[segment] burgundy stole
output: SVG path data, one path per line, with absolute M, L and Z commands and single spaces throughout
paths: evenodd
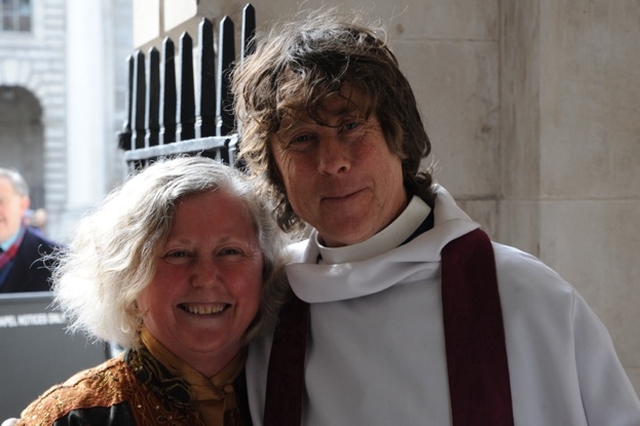
M 442 289 L 443 317 L 453 426 L 514 426 L 503 322 L 497 284 L 497 278 L 493 250 L 488 236 L 478 229 L 446 244 L 442 252 Z M 268 371 L 264 419 L 264 426 L 301 426 L 304 389 L 304 372 L 306 341 L 309 324 L 309 304 L 295 297 L 281 310 L 279 325 L 274 335 Z
M 514 425 L 503 321 L 497 283 L 497 278 L 493 248 L 487 235 L 478 229 L 447 244 L 442 251 L 442 290 L 443 312 L 449 384 L 452 409 L 452 422 L 454 426 L 473 426 L 477 425 L 510 426 Z

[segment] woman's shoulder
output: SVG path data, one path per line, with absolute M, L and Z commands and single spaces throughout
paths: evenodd
M 23 425 L 50 425 L 60 418 L 72 411 L 95 407 L 109 407 L 120 404 L 128 398 L 129 390 L 134 386 L 135 376 L 121 356 L 109 360 L 96 367 L 81 371 L 69 378 L 66 382 L 53 386 L 23 410 L 18 426 Z

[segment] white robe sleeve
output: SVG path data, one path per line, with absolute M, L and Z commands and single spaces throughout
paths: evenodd
M 503 312 L 514 413 L 518 426 L 564 425 L 579 426 L 640 426 L 640 402 L 618 358 L 608 332 L 600 320 L 574 288 L 538 259 L 511 247 L 494 244 L 501 301 Z
M 640 403 L 631 383 L 620 363 L 617 356 L 611 339 L 604 325 L 593 312 L 582 298 L 576 292 L 574 304 L 573 316 L 575 343 L 575 352 L 580 390 L 585 412 L 589 426 L 640 426 Z

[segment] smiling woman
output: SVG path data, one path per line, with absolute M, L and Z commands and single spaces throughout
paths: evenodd
M 243 336 L 258 311 L 262 284 L 263 260 L 255 227 L 240 200 L 224 191 L 217 191 L 187 196 L 177 204 L 173 225 L 158 262 L 155 277 L 138 299 L 138 307 L 144 314 L 143 322 L 146 329 L 171 351 L 207 376 L 213 376 L 232 360 L 244 345 Z
M 157 161 L 113 192 L 89 215 L 83 218 L 70 245 L 55 255 L 59 265 L 53 275 L 56 301 L 69 317 L 71 330 L 84 332 L 96 339 L 120 343 L 127 351 L 97 367 L 77 374 L 65 383 L 51 388 L 24 410 L 18 424 L 41 425 L 94 424 L 146 424 L 241 425 L 250 424 L 246 403 L 244 367 L 247 341 L 272 329 L 280 306 L 290 294 L 283 274 L 285 238 L 271 218 L 271 207 L 257 196 L 251 183 L 233 169 L 209 159 L 196 157 Z

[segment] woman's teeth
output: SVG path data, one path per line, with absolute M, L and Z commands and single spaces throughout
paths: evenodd
M 227 304 L 220 304 L 216 305 L 182 305 L 182 309 L 192 314 L 203 315 L 207 315 L 216 314 L 222 312 L 226 308 Z

